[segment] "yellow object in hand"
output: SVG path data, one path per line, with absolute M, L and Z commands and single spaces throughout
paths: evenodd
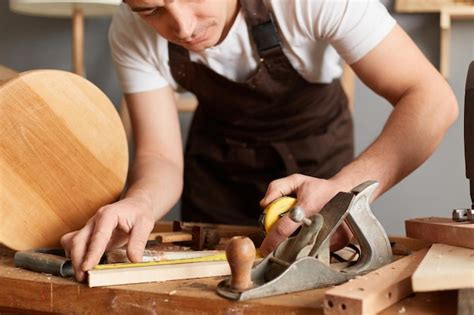
M 260 219 L 260 223 L 264 229 L 264 231 L 268 234 L 271 229 L 276 222 L 290 210 L 296 205 L 297 199 L 292 197 L 284 196 L 273 201 L 264 208 L 263 213 Z

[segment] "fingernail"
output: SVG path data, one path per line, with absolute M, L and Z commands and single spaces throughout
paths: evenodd
M 81 270 L 84 272 L 88 271 L 90 268 L 91 270 L 90 263 L 88 263 L 87 261 L 83 263 L 81 267 Z
M 84 273 L 82 272 L 77 272 L 76 275 L 76 280 L 79 282 L 83 282 L 84 280 Z

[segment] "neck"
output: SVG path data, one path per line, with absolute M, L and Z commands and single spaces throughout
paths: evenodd
M 228 7 L 227 8 L 226 22 L 220 39 L 218 44 L 222 42 L 226 37 L 235 21 L 236 18 L 240 9 L 240 4 L 238 0 L 227 0 Z

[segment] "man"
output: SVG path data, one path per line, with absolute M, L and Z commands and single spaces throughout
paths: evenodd
M 100 209 L 81 230 L 66 234 L 61 241 L 72 259 L 77 279 L 83 280 L 85 271 L 96 265 L 105 249 L 126 244 L 130 261 L 140 261 L 146 241 L 155 221 L 159 219 L 175 204 L 181 194 L 184 163 L 183 220 L 243 224 L 254 224 L 261 212 L 258 202 L 262 207 L 281 195 L 295 194 L 307 216 L 314 214 L 339 191 L 346 191 L 366 180 L 376 180 L 380 183 L 375 198 L 394 185 L 421 164 L 433 151 L 457 116 L 457 104 L 450 88 L 378 1 L 370 0 L 146 0 L 126 0 L 114 18 L 110 32 L 111 47 L 130 112 L 137 152 L 129 177 L 129 187 L 123 199 Z M 394 109 L 379 137 L 357 158 L 353 160 L 352 123 L 345 96 L 337 79 L 341 73 L 338 55 L 342 56 L 364 83 L 391 103 Z M 186 88 L 198 97 L 200 104 L 194 116 L 183 163 L 178 119 L 173 89 Z M 266 255 L 296 229 L 296 225 L 284 216 L 263 241 L 261 249 Z M 351 233 L 343 226 L 332 241 L 333 250 L 345 245 Z

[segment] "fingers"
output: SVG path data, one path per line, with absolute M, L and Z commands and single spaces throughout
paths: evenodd
M 274 225 L 271 230 L 262 243 L 260 249 L 260 253 L 265 256 L 272 252 L 279 244 L 285 240 L 298 228 L 299 224 L 298 224 L 291 220 L 288 216 L 284 216 L 276 223 Z
M 260 253 L 264 256 L 266 256 L 272 252 L 282 242 L 292 235 L 294 231 L 298 228 L 299 224 L 292 221 L 288 216 L 284 216 L 278 221 L 264 240 L 260 248 Z M 338 228 L 331 238 L 330 243 L 330 251 L 333 252 L 341 249 L 348 245 L 353 236 L 351 231 L 347 224 L 344 221 Z
M 284 196 L 289 195 L 295 192 L 298 188 L 305 180 L 306 176 L 299 174 L 294 174 L 287 177 L 275 180 L 270 183 L 267 189 L 266 193 L 264 197 L 260 202 L 260 206 L 264 207 L 274 200 L 280 197 Z
M 85 259 L 81 266 L 82 271 L 86 271 L 91 269 L 99 264 L 101 258 L 111 237 L 113 232 L 118 224 L 118 219 L 116 215 L 109 211 L 108 212 L 106 207 L 104 210 L 99 210 L 96 216 L 96 221 L 90 241 Z
M 94 225 L 93 221 L 89 221 L 81 230 L 67 234 L 61 241 L 65 250 L 67 254 L 71 259 L 71 260 L 77 281 L 81 282 L 85 280 L 85 275 L 81 267 L 85 254 L 90 235 L 93 231 Z
M 154 222 L 144 219 L 140 219 L 137 223 L 132 229 L 127 247 L 127 256 L 131 262 L 141 262 L 144 250 L 150 234 L 154 226 Z
M 60 243 L 63 248 L 65 252 L 65 256 L 69 258 L 71 257 L 70 252 L 70 248 L 69 244 L 71 243 L 72 238 L 76 235 L 78 231 L 73 231 L 62 236 L 60 240 Z

